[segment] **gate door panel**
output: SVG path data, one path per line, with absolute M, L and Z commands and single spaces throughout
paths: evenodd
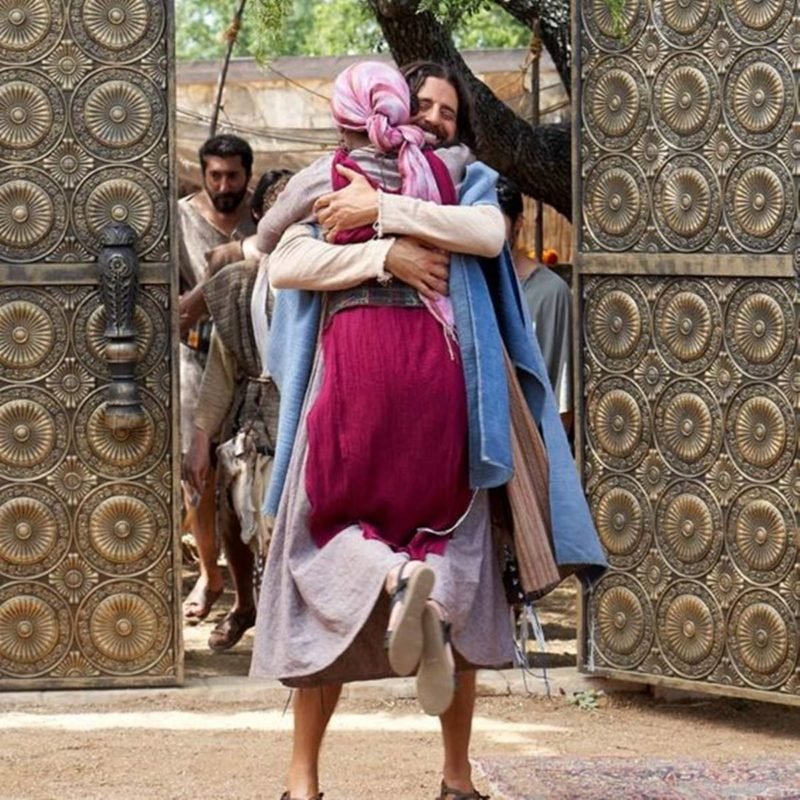
M 578 440 L 587 493 L 612 568 L 585 598 L 582 667 L 595 674 L 800 704 L 800 679 L 797 672 L 800 608 L 798 410 L 800 406 L 800 353 L 798 349 L 798 296 L 795 279 L 800 153 L 797 76 L 800 65 L 800 20 L 794 1 L 726 0 L 629 0 L 613 15 L 608 0 L 581 0 L 573 21 L 577 60 L 574 71 L 577 263 L 580 289 L 583 411 Z
M 176 392 L 173 326 L 173 207 L 171 9 L 165 0 L 17 0 L 0 4 L 0 689 L 176 683 L 182 678 L 175 535 Z M 105 251 L 102 274 L 97 261 L 113 224 L 119 245 L 131 234 L 136 259 L 127 258 L 125 247 Z M 107 404 L 114 396 L 133 401 L 114 415 Z

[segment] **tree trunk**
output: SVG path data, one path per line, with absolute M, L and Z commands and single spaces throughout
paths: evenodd
M 569 127 L 565 125 L 533 126 L 513 112 L 483 83 L 474 76 L 455 47 L 449 34 L 430 13 L 417 13 L 417 0 L 368 0 L 397 64 L 401 66 L 422 59 L 445 63 L 454 67 L 464 78 L 474 97 L 478 140 L 477 156 L 499 172 L 513 179 L 522 192 L 553 207 L 567 218 L 571 218 L 571 148 Z

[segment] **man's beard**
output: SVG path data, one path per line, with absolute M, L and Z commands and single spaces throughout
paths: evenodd
M 208 192 L 211 201 L 217 211 L 221 213 L 230 213 L 238 209 L 246 195 L 247 191 L 246 187 L 238 192 L 222 192 L 214 194 Z
M 447 132 L 443 129 L 433 125 L 422 119 L 414 123 L 420 128 L 427 133 L 432 134 L 436 140 L 433 146 L 436 147 L 450 146 L 457 143 L 457 137 L 454 136 L 451 140 L 447 138 Z

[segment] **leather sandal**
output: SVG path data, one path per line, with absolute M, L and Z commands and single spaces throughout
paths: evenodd
M 399 570 L 396 586 L 391 592 L 389 623 L 385 639 L 388 659 L 393 671 L 400 676 L 410 675 L 419 663 L 423 648 L 423 614 L 435 580 L 435 574 L 431 567 L 421 562 L 405 562 Z M 411 563 L 419 565 L 408 577 L 404 577 L 405 570 Z
M 282 794 L 280 800 L 301 800 L 298 798 L 292 798 L 288 791 Z M 311 797 L 307 800 L 323 800 L 323 793 L 321 792 Z
M 476 790 L 466 793 L 449 787 L 442 781 L 440 790 L 440 794 L 436 800 L 490 800 L 490 796 L 481 794 Z
M 429 715 L 438 716 L 444 713 L 451 705 L 455 691 L 455 667 L 450 640 L 450 624 L 441 618 L 432 604 L 426 604 L 423 615 L 423 647 L 417 675 L 417 698 L 423 710 Z
M 246 631 L 255 625 L 256 619 L 256 612 L 254 608 L 242 611 L 230 611 L 214 628 L 208 639 L 208 646 L 212 651 L 219 652 L 229 649 L 239 642 Z

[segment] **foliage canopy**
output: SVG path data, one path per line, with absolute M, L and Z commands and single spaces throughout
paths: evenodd
M 254 56 L 262 59 L 283 55 L 325 56 L 382 52 L 388 49 L 374 15 L 365 0 L 249 0 L 234 53 L 239 57 Z M 529 43 L 530 31 L 489 0 L 420 0 L 420 10 L 430 10 L 452 33 L 454 43 L 458 49 L 524 47 Z M 230 25 L 240 0 L 176 0 L 177 53 L 179 60 L 219 58 L 224 50 L 224 34 Z

